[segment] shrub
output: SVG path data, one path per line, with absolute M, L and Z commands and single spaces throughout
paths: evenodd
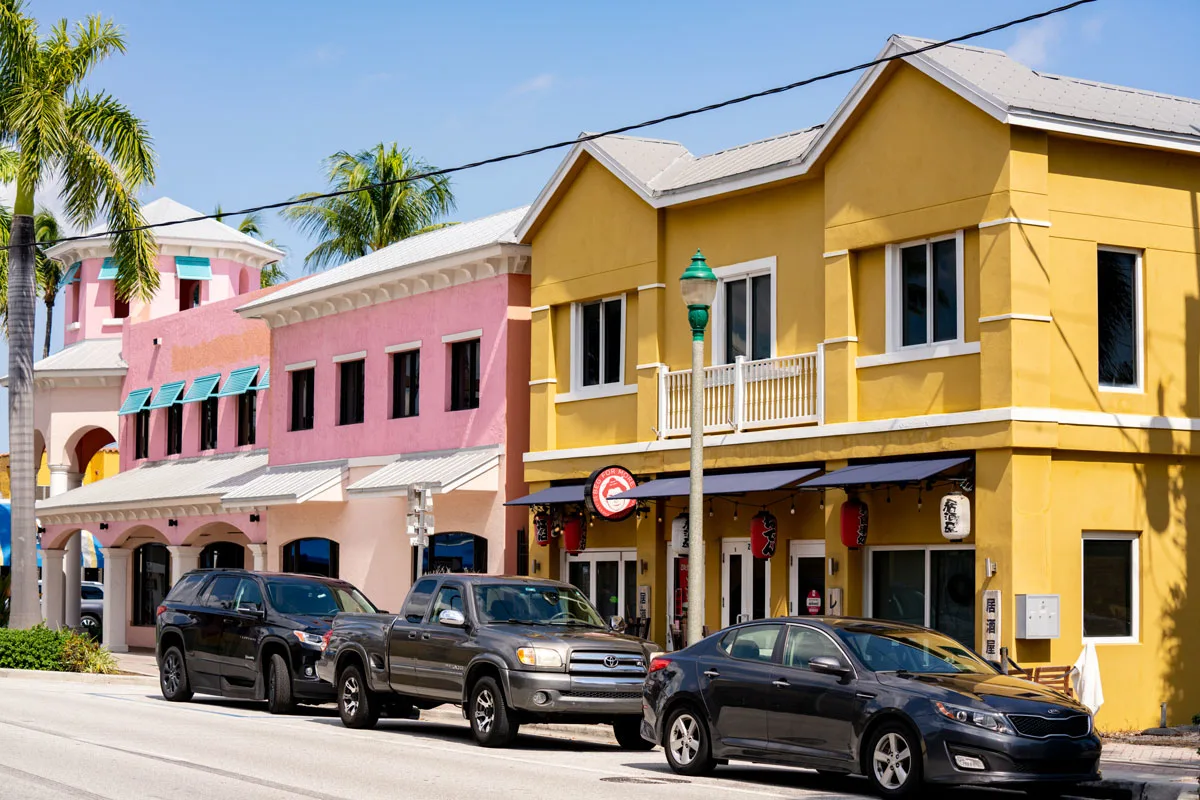
M 116 660 L 112 653 L 85 634 L 69 633 L 64 636 L 61 653 L 62 670 L 72 672 L 102 674 L 114 674 L 118 672 Z
M 1195 714 L 1192 718 L 1192 724 L 1195 725 L 1200 725 L 1200 714 Z
M 0 668 L 61 671 L 63 642 L 67 634 L 50 630 L 42 624 L 29 629 L 0 629 Z

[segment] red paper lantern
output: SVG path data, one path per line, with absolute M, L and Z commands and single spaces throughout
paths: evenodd
M 841 540 L 844 545 L 850 548 L 855 548 L 863 546 L 867 540 L 868 522 L 868 506 L 859 499 L 849 499 L 841 505 Z
M 535 514 L 533 520 L 533 525 L 535 533 L 535 540 L 538 545 L 548 545 L 550 538 L 550 515 L 543 511 Z
M 774 515 L 763 509 L 751 519 L 751 551 L 754 558 L 762 560 L 770 559 L 776 553 L 777 537 L 777 521 Z
M 587 528 L 583 517 L 578 515 L 564 518 L 562 532 L 563 546 L 568 554 L 578 554 L 586 549 Z

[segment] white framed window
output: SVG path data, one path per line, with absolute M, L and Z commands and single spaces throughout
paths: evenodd
M 750 361 L 775 357 L 776 323 L 776 257 L 772 257 L 716 268 L 714 272 L 718 279 L 718 288 L 714 302 L 712 322 L 713 340 L 713 364 L 731 364 L 739 355 Z
M 1141 393 L 1143 389 L 1144 359 L 1143 284 L 1143 250 L 1106 246 L 1099 246 L 1097 256 L 1097 320 L 1098 372 L 1099 388 L 1104 391 Z
M 886 248 L 886 335 L 887 353 L 881 356 L 866 356 L 857 360 L 860 367 L 922 359 L 959 355 L 979 352 L 979 343 L 964 341 L 964 253 L 963 230 L 946 235 L 891 245 Z
M 624 382 L 625 365 L 626 301 L 624 294 L 585 302 L 573 303 L 571 307 L 571 390 L 569 399 L 606 396 L 626 393 L 627 389 Z
M 621 616 L 628 621 L 637 617 L 637 596 L 638 561 L 636 549 L 590 549 L 575 555 L 563 553 L 563 575 L 586 596 L 606 620 L 613 616 Z
M 1083 641 L 1095 643 L 1135 643 L 1139 641 L 1139 596 L 1140 590 L 1139 551 L 1140 535 L 1136 533 L 1110 532 L 1084 532 L 1082 539 L 1082 625 Z
M 868 617 L 915 624 L 935 629 L 968 644 L 975 643 L 975 546 L 961 545 L 904 545 L 867 547 L 865 551 L 867 574 L 864 583 L 864 607 Z

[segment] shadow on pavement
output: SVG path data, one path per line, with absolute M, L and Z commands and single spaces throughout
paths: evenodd
M 430 721 L 394 720 L 383 718 L 373 731 L 381 735 L 394 734 L 418 735 L 426 738 L 475 744 L 470 727 Z M 515 745 L 509 749 L 516 751 L 575 752 L 621 752 L 617 746 L 600 743 L 566 739 L 547 735 L 521 733 Z M 308 720 L 316 724 L 342 728 L 342 724 L 334 711 L 332 719 L 318 718 Z

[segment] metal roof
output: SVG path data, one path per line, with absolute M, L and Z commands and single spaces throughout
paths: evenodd
M 117 474 L 109 478 L 79 487 L 36 503 L 38 515 L 61 514 L 95 508 L 171 502 L 195 499 L 219 497 L 242 483 L 252 473 L 266 466 L 267 451 L 259 450 L 254 452 L 226 454 L 184 459 L 156 461 Z
M 807 482 L 803 485 L 803 489 L 837 487 L 860 486 L 875 484 L 897 484 L 910 483 L 928 479 L 968 462 L 968 457 L 919 460 L 896 461 L 851 465 Z
M 514 230 L 529 208 L 523 207 L 458 224 L 408 238 L 337 267 L 285 286 L 278 291 L 242 306 L 237 310 L 244 312 L 314 292 L 405 267 L 446 257 L 494 244 L 516 243 Z
M 815 468 L 799 468 L 795 469 L 705 475 L 703 479 L 703 494 L 710 495 L 741 494 L 754 491 L 767 491 L 785 488 L 820 471 Z M 650 481 L 625 492 L 615 495 L 613 499 L 643 499 L 687 496 L 690 490 L 690 477 L 676 477 Z
M 316 495 L 340 484 L 347 471 L 347 460 L 341 460 L 300 463 L 265 467 L 223 496 L 221 502 L 228 507 L 258 506 L 302 503 Z
M 397 493 L 406 491 L 410 485 L 420 484 L 442 493 L 452 491 L 468 481 L 498 466 L 501 449 L 498 445 L 456 450 L 406 454 L 348 487 L 348 492 L 355 494 Z
M 125 371 L 128 366 L 121 355 L 122 342 L 121 337 L 85 339 L 68 346 L 35 363 L 34 368 L 35 373 L 46 372 L 81 371 Z

